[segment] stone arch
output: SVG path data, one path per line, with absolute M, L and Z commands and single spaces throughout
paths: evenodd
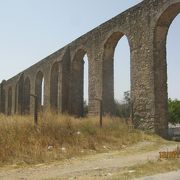
M 102 70 L 103 78 L 102 83 L 103 81 L 102 88 L 102 94 L 103 106 L 103 110 L 104 114 L 108 114 L 112 115 L 115 113 L 114 98 L 114 55 L 115 49 L 118 43 L 123 36 L 125 36 L 127 37 L 124 33 L 120 32 L 115 32 L 111 34 L 105 42 L 104 44 L 103 61 L 103 66 Z
M 60 66 L 58 62 L 55 62 L 52 67 L 51 70 L 50 86 L 50 102 L 51 110 L 56 111 L 58 111 L 59 97 L 59 70 L 60 70 L 59 66 Z
M 38 101 L 38 110 L 42 110 L 43 103 L 41 102 L 44 102 L 44 88 L 43 84 L 44 80 L 44 76 L 42 72 L 40 71 L 39 71 L 36 76 L 35 85 L 35 94 L 37 95 Z
M 167 137 L 168 121 L 168 108 L 167 104 L 168 100 L 167 85 L 167 71 L 166 50 L 166 43 L 168 31 L 171 24 L 175 18 L 180 12 L 180 3 L 170 5 L 162 14 L 161 13 L 157 21 L 156 25 L 154 29 L 154 38 L 153 42 L 154 50 L 153 56 L 154 62 L 154 80 L 155 100 L 155 120 L 154 125 L 155 123 L 155 129 L 156 133 L 157 133 L 164 137 Z
M 22 74 L 19 79 L 17 86 L 17 93 L 18 91 L 17 96 L 17 102 L 18 100 L 17 104 L 17 108 L 19 109 L 17 109 L 19 114 L 23 114 L 23 110 L 24 100 L 24 75 Z
M 30 112 L 30 90 L 31 88 L 30 81 L 29 77 L 26 77 L 24 84 L 24 95 L 23 100 L 24 98 L 23 107 L 23 114 L 29 114 Z
M 12 87 L 9 87 L 8 90 L 8 104 L 7 109 L 8 107 L 7 111 L 7 114 L 10 115 L 12 114 Z
M 84 98 L 83 98 L 84 76 L 84 56 L 88 53 L 83 49 L 79 49 L 75 54 L 73 59 L 72 61 L 71 72 L 72 70 L 71 89 L 71 113 L 77 116 L 83 116 L 84 112 L 83 111 L 84 108 L 82 107 L 84 106 L 83 103 Z

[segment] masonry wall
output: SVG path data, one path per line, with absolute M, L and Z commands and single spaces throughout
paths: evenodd
M 103 113 L 113 115 L 114 111 L 114 68 L 113 63 L 114 51 L 117 44 L 121 37 L 126 36 L 129 42 L 131 58 L 131 99 L 133 106 L 133 122 L 135 127 L 140 129 L 157 133 L 164 137 L 167 136 L 167 83 L 166 50 L 166 37 L 169 26 L 173 19 L 180 11 L 179 0 L 144 0 L 143 2 L 131 8 L 101 25 L 84 35 L 69 44 L 46 58 L 7 81 L 1 83 L 0 94 L 0 108 L 2 112 L 8 113 L 8 89 L 12 87 L 12 104 L 11 113 L 21 113 L 17 111 L 18 102 L 17 93 L 19 78 L 23 75 L 24 79 L 30 78 L 30 94 L 34 94 L 36 77 L 37 73 L 41 71 L 43 75 L 45 84 L 44 95 L 44 110 L 52 109 L 50 101 L 52 94 L 52 66 L 56 63 L 58 67 L 57 82 L 57 91 L 53 91 L 58 93 L 56 97 L 57 103 L 56 111 L 61 113 L 66 112 L 78 116 L 83 116 L 83 58 L 86 53 L 88 57 L 89 69 L 89 115 L 95 115 L 99 114 L 99 101 L 96 99 L 102 99 L 103 103 Z M 30 101 L 30 112 L 33 113 L 34 105 L 34 100 L 31 96 Z M 3 103 L 5 100 L 5 106 Z M 3 93 L 4 89 L 5 95 Z

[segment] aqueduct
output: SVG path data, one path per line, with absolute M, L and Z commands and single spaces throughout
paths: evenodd
M 67 112 L 74 115 L 81 116 L 83 112 L 83 70 L 84 64 L 83 59 L 86 53 L 88 57 L 89 69 L 89 115 L 95 115 L 99 113 L 99 103 L 95 98 L 102 98 L 103 104 L 103 114 L 113 114 L 114 110 L 114 97 L 113 60 L 114 50 L 121 37 L 126 36 L 129 42 L 131 58 L 131 97 L 133 104 L 133 122 L 135 127 L 140 129 L 154 132 L 166 138 L 168 129 L 167 114 L 167 75 L 166 52 L 166 39 L 169 27 L 173 20 L 180 11 L 180 0 L 145 0 L 140 3 L 99 26 L 37 63 L 7 81 L 2 81 L 0 85 L 0 109 L 1 113 L 10 114 L 18 113 L 23 114 L 33 113 L 34 105 L 34 100 L 30 98 L 30 94 L 36 94 L 38 97 L 38 107 L 41 108 L 42 96 L 42 85 L 44 88 L 43 109 L 53 109 L 60 113 Z

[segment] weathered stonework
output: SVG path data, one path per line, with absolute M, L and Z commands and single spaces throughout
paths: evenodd
M 114 114 L 114 80 L 113 76 L 114 72 L 113 62 L 114 50 L 118 42 L 122 36 L 126 36 L 129 42 L 131 58 L 131 97 L 133 105 L 133 122 L 135 127 L 143 130 L 155 132 L 166 138 L 168 125 L 167 120 L 167 75 L 166 52 L 166 39 L 168 30 L 171 23 L 176 16 L 180 11 L 180 0 L 144 0 L 143 2 L 131 8 L 101 25 L 77 39 L 61 49 L 7 81 L 3 81 L 0 85 L 0 111 L 7 114 L 22 113 L 20 114 L 33 113 L 34 105 L 34 99 L 30 98 L 30 94 L 38 94 L 39 109 L 41 105 L 41 93 L 42 79 L 44 79 L 44 105 L 43 109 L 53 109 L 60 113 L 67 112 L 74 115 L 81 116 L 83 113 L 83 57 L 87 53 L 89 66 L 89 115 L 97 115 L 99 112 L 99 103 L 95 98 L 102 98 L 104 114 Z

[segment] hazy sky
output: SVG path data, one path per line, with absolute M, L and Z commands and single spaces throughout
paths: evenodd
M 142 1 L 139 0 L 123 0 L 125 1 L 115 0 L 108 1 L 102 0 L 47 0 L 0 0 L 0 20 L 1 24 L 0 37 L 0 81 L 6 78 L 6 80 L 45 57 L 92 29 L 132 6 Z M 180 17 L 178 16 L 171 26 L 168 38 L 168 59 L 169 91 L 170 97 L 176 98 L 174 97 L 180 98 L 180 84 L 177 82 L 180 75 L 180 60 L 177 52 L 180 52 L 180 40 L 178 32 L 180 32 Z M 130 90 L 130 79 L 129 75 L 130 73 L 129 66 L 130 62 L 129 57 L 129 46 L 126 38 L 122 38 L 119 42 L 115 52 L 115 96 L 117 99 L 121 99 L 124 91 Z M 85 96 L 87 99 L 87 92 Z

